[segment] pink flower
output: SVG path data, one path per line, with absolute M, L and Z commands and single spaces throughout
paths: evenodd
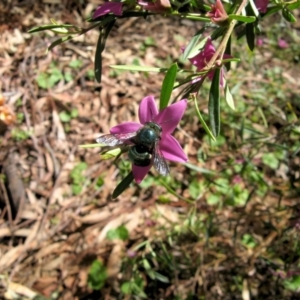
M 228 16 L 221 1 L 222 0 L 216 0 L 216 3 L 211 5 L 211 11 L 206 14 L 206 16 L 210 17 L 211 21 L 217 24 L 222 25 L 226 23 L 225 21 L 228 19 Z
M 171 7 L 169 0 L 163 0 L 147 1 L 139 0 L 136 2 L 146 10 L 147 10 L 155 12 L 164 12 L 168 11 Z
M 212 43 L 211 38 L 209 37 L 202 51 L 192 58 L 189 58 L 190 62 L 197 67 L 197 71 L 200 71 L 204 69 L 209 61 L 213 56 L 216 50 Z M 222 68 L 221 67 L 220 83 L 220 87 L 224 87 L 225 78 L 224 77 L 224 72 Z M 214 70 L 209 72 L 207 76 L 212 80 L 214 74 Z M 231 56 L 226 54 L 224 54 L 223 58 L 231 58 Z M 198 79 L 197 77 L 197 81 L 201 79 L 201 77 Z
M 136 257 L 137 253 L 136 251 L 129 249 L 127 251 L 127 256 L 130 258 L 132 258 Z
M 113 134 L 125 134 L 138 131 L 146 123 L 152 121 L 160 125 L 162 129 L 161 138 L 158 145 L 162 155 L 167 160 L 177 162 L 186 162 L 187 158 L 182 148 L 176 139 L 171 134 L 175 129 L 180 121 L 185 111 L 187 104 L 187 100 L 185 99 L 175 103 L 158 112 L 158 110 L 153 96 L 146 96 L 141 102 L 139 109 L 139 117 L 140 123 L 132 122 L 126 122 L 111 128 L 110 133 Z M 153 164 L 153 161 L 149 166 L 141 167 L 133 164 L 132 171 L 136 182 L 140 183 L 148 173 Z
M 266 13 L 267 8 L 269 1 L 270 0 L 255 0 L 255 4 L 259 12 L 264 13 Z
M 256 44 L 259 48 L 260 47 L 264 44 L 264 40 L 262 38 L 258 38 L 256 42 Z
M 235 175 L 233 178 L 232 183 L 234 184 L 238 184 L 242 182 L 242 177 L 239 175 Z
M 283 39 L 281 37 L 278 41 L 278 44 L 279 48 L 284 49 L 289 48 L 289 44 Z
M 122 3 L 120 2 L 107 2 L 97 8 L 94 13 L 92 17 L 92 19 L 111 13 L 117 16 L 121 16 L 122 14 Z

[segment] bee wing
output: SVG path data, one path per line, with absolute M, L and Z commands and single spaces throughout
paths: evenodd
M 160 150 L 158 143 L 156 143 L 154 149 L 153 157 L 154 156 L 153 162 L 154 166 L 158 173 L 159 173 L 164 176 L 167 176 L 170 172 L 169 167 L 167 163 Z
M 112 147 L 124 144 L 127 140 L 129 140 L 135 136 L 136 136 L 136 132 L 132 132 L 134 133 L 118 134 L 108 134 L 101 136 L 98 138 L 96 140 L 97 143 L 104 144 L 104 145 Z

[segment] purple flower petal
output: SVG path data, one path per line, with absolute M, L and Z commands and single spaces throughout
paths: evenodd
M 144 167 L 142 167 L 134 165 L 132 165 L 132 169 L 133 175 L 137 184 L 141 183 L 141 182 L 147 174 L 151 168 L 153 166 L 151 165 Z
M 211 7 L 211 11 L 206 14 L 206 16 L 210 17 L 212 22 L 222 25 L 223 22 L 228 19 L 228 16 L 222 3 L 221 0 L 216 0 L 215 4 L 212 4 Z
M 259 12 L 264 13 L 266 13 L 268 4 L 269 2 L 269 0 L 255 0 L 255 4 Z
M 165 108 L 161 111 L 158 114 L 154 119 L 153 121 L 159 124 L 162 128 L 162 133 L 163 135 L 167 134 L 171 134 L 175 129 L 180 121 L 185 111 L 187 105 L 187 101 L 188 100 L 184 99 L 182 100 L 177 102 Z
M 158 114 L 158 110 L 156 105 L 155 100 L 153 96 L 146 96 L 141 102 L 139 108 L 139 119 L 141 123 L 141 124 L 145 124 L 147 122 L 154 120 L 155 116 Z
M 168 134 L 163 137 L 163 138 L 160 143 L 160 149 L 165 159 L 168 160 L 176 162 L 186 162 L 188 159 L 181 146 L 176 139 L 172 136 Z
M 107 2 L 97 8 L 94 13 L 92 17 L 92 19 L 94 19 L 100 16 L 102 16 L 111 13 L 117 16 L 121 16 L 122 14 L 122 3 L 120 2 Z
M 289 47 L 289 45 L 284 39 L 280 38 L 278 41 L 278 45 L 281 49 L 285 49 Z
M 159 12 L 164 12 L 170 8 L 171 6 L 169 0 L 157 0 L 152 2 L 150 1 L 146 1 L 138 0 L 137 3 L 143 7 L 145 9 L 150 11 Z
M 204 49 L 199 53 L 195 56 L 189 59 L 191 63 L 197 67 L 197 71 L 201 71 L 202 69 L 206 67 L 207 64 L 214 54 L 215 52 L 215 48 L 212 43 L 211 38 L 209 37 L 206 42 Z
M 111 128 L 110 131 L 111 134 L 123 134 L 135 132 L 140 128 L 142 127 L 142 125 L 138 123 L 134 122 L 125 122 Z
M 191 63 L 197 67 L 197 71 L 200 71 L 207 66 L 207 64 L 213 56 L 215 52 L 215 48 L 210 37 L 209 37 L 206 42 L 204 49 L 199 53 L 195 56 L 189 59 Z M 223 68 L 221 68 L 220 81 L 220 86 L 224 88 L 224 81 L 225 81 Z M 211 81 L 212 79 L 215 71 L 210 71 L 207 75 L 207 76 Z M 232 58 L 232 56 L 227 54 L 223 54 L 223 59 Z M 193 83 L 196 82 L 194 78 Z

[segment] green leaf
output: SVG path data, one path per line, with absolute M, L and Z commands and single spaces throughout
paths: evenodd
M 222 197 L 220 195 L 210 194 L 206 197 L 207 204 L 208 203 L 210 205 L 215 205 L 219 203 L 221 201 Z
M 40 73 L 37 77 L 36 79 L 37 83 L 40 88 L 47 89 L 49 85 L 48 84 L 48 78 L 49 78 L 48 74 L 44 73 Z
M 114 19 L 113 18 L 111 22 L 110 20 L 107 24 L 100 32 L 96 48 L 95 57 L 95 63 L 94 67 L 95 77 L 97 81 L 97 82 L 101 83 L 102 69 L 102 52 L 104 51 L 107 38 L 110 32 L 114 25 L 116 20 Z
M 96 187 L 97 189 L 103 186 L 104 184 L 104 179 L 101 177 L 99 177 L 96 182 Z
M 259 12 L 255 4 L 254 0 L 249 0 L 249 1 L 252 11 L 257 18 L 259 16 Z
M 253 236 L 249 234 L 244 234 L 241 241 L 242 243 L 243 244 L 248 247 L 251 248 L 257 247 L 256 246 L 257 244 Z
M 225 98 L 227 103 L 231 109 L 235 110 L 235 107 L 232 95 L 228 86 L 228 84 L 226 84 L 225 87 Z
M 165 276 L 155 271 L 154 272 L 155 279 L 156 279 L 164 283 L 168 283 L 170 282 L 168 278 Z
M 202 35 L 205 29 L 205 27 L 204 27 L 199 31 L 198 31 L 196 35 L 194 35 L 185 49 L 183 54 L 182 55 L 182 59 L 185 61 L 189 56 L 194 49 Z
M 121 291 L 123 294 L 128 295 L 132 293 L 131 284 L 132 286 L 131 282 L 124 282 L 121 286 Z
M 245 23 L 253 23 L 256 19 L 256 17 L 252 16 L 245 16 L 232 14 L 228 16 L 230 20 L 235 20 Z
M 225 52 L 226 54 L 231 55 L 231 36 L 230 36 L 226 45 Z M 228 71 L 230 71 L 231 67 L 231 60 L 225 63 L 223 59 L 223 63 L 224 63 L 227 70 Z
M 120 156 L 121 150 L 120 148 L 115 148 L 117 149 L 113 149 L 103 153 L 103 154 L 100 155 L 101 159 L 104 160 L 110 159 L 118 156 L 119 154 Z M 104 144 L 103 146 L 105 146 Z
M 79 114 L 78 109 L 77 108 L 73 108 L 71 111 L 71 118 L 77 118 Z
M 286 289 L 293 291 L 297 291 L 297 293 L 300 289 L 300 275 L 295 275 L 297 276 L 293 276 L 293 277 L 288 279 L 284 281 L 284 285 Z
M 254 24 L 246 24 L 246 38 L 248 46 L 251 51 L 253 51 L 255 47 L 255 39 L 254 28 Z
M 201 195 L 202 190 L 203 192 L 204 187 L 202 182 L 196 179 L 195 179 L 190 183 L 189 184 L 188 189 L 190 194 L 193 199 L 198 199 L 199 195 Z
M 208 107 L 209 111 L 209 116 L 210 126 L 213 134 L 216 138 L 219 134 L 220 132 L 220 79 L 221 69 L 217 68 L 215 71 L 212 81 L 212 82 L 209 94 L 209 103 Z
M 282 8 L 282 6 L 280 5 L 277 6 L 268 8 L 266 14 L 262 17 L 264 18 L 281 10 Z
M 291 23 L 293 23 L 297 21 L 297 19 L 295 17 L 287 8 L 283 8 L 282 10 L 282 14 L 285 19 L 286 20 Z
M 113 198 L 115 198 L 119 196 L 131 183 L 134 179 L 134 177 L 132 171 L 118 184 L 118 185 L 113 192 L 112 197 Z
M 73 59 L 75 60 L 72 60 L 69 64 L 70 67 L 76 69 L 81 67 L 83 63 L 82 60 L 77 59 Z
M 70 72 L 65 72 L 64 77 L 65 81 L 68 82 L 72 81 L 73 79 L 72 73 Z
M 59 113 L 59 117 L 61 121 L 65 123 L 70 122 L 71 118 L 71 116 L 68 112 L 64 111 L 63 111 Z
M 198 98 L 194 97 L 194 103 L 198 117 L 203 127 L 206 132 L 210 137 L 211 139 L 215 141 L 216 140 L 214 135 L 213 134 L 210 130 L 208 126 L 202 116 L 199 109 L 197 99 Z
M 156 44 L 156 42 L 154 38 L 152 37 L 146 37 L 146 38 L 143 43 L 144 45 L 148 47 L 151 46 L 155 46 Z
M 67 24 L 47 24 L 49 25 L 44 25 L 36 27 L 33 28 L 28 31 L 28 33 L 41 32 L 39 31 L 51 30 L 58 33 L 66 33 L 68 32 L 67 28 L 77 28 L 73 25 Z M 52 30 L 55 29 L 56 29 L 56 31 Z
M 56 67 L 50 70 L 51 74 L 49 77 L 49 87 L 52 87 L 61 80 L 64 80 L 64 77 L 61 71 L 61 70 Z
M 128 239 L 129 237 L 129 233 L 127 229 L 124 225 L 122 225 L 118 227 L 119 228 L 109 230 L 106 235 L 106 238 L 110 240 L 112 240 L 119 239 L 124 241 Z
M 213 175 L 217 174 L 215 172 L 208 169 L 202 168 L 192 164 L 188 163 L 183 163 L 183 165 L 192 170 L 197 171 L 195 172 L 206 174 Z
M 225 27 L 221 27 L 217 28 L 212 32 L 211 37 L 212 40 L 216 40 L 219 37 L 223 35 L 227 28 Z
M 72 184 L 72 187 L 71 185 L 73 195 L 79 195 L 81 193 L 82 189 L 82 185 Z
M 95 260 L 92 264 L 90 269 L 89 271 L 88 278 L 87 282 L 89 287 L 94 290 L 100 290 L 104 285 L 107 278 L 107 273 L 106 269 L 103 265 L 101 261 L 97 260 Z
M 98 148 L 104 146 L 98 143 L 94 143 L 96 144 L 88 144 L 84 145 L 83 143 L 83 145 L 79 145 L 79 148 Z
M 110 65 L 111 68 L 121 70 L 135 71 L 148 72 L 157 72 L 157 73 L 161 72 L 165 72 L 169 69 L 165 68 L 160 68 L 150 67 L 134 65 Z
M 292 10 L 296 9 L 300 7 L 300 1 L 297 1 L 297 2 L 287 5 L 287 9 Z
M 227 58 L 222 60 L 223 63 L 234 62 L 239 62 L 242 60 L 238 58 Z M 225 51 L 226 54 L 230 54 L 230 53 Z
M 56 46 L 62 43 L 72 39 L 73 38 L 75 37 L 72 35 L 68 35 L 70 36 L 65 36 L 58 39 L 53 42 L 47 49 L 46 53 L 53 49 Z
M 168 106 L 169 100 L 171 96 L 176 78 L 178 68 L 177 63 L 174 63 L 169 69 L 166 74 L 162 85 L 160 97 L 160 110 L 161 110 Z
M 265 153 L 264 155 L 263 153 L 262 159 L 263 163 L 270 167 L 271 168 L 275 170 L 277 169 L 279 165 L 279 161 L 275 154 L 273 153 Z
M 96 47 L 95 56 L 94 69 L 95 77 L 97 81 L 97 82 L 101 83 L 102 69 L 102 51 L 103 53 L 102 36 L 103 34 L 100 30 L 99 36 Z

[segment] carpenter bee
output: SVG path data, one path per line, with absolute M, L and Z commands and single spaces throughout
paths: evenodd
M 106 145 L 110 149 L 122 146 L 128 147 L 128 155 L 130 160 L 134 165 L 144 167 L 150 165 L 152 161 L 155 168 L 160 174 L 165 176 L 169 174 L 169 169 L 168 165 L 163 156 L 159 147 L 159 142 L 161 138 L 162 129 L 160 125 L 154 122 L 148 122 L 137 131 L 132 133 L 120 134 L 107 134 L 100 137 L 96 139 L 97 143 Z

